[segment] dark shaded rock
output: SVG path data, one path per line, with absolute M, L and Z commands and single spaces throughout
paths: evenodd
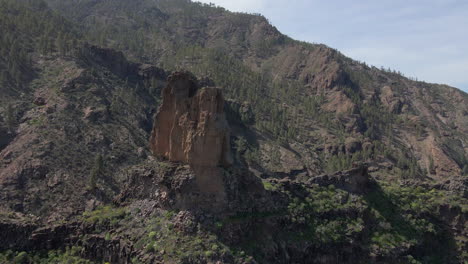
M 345 129 L 347 133 L 362 133 L 365 129 L 365 125 L 362 119 L 359 115 L 351 115 L 348 117 L 344 118 L 341 120 L 345 125 Z
M 103 48 L 97 46 L 86 44 L 80 51 L 80 57 L 83 62 L 89 64 L 97 64 L 106 68 L 118 76 L 126 79 L 135 78 L 147 80 L 151 80 L 152 78 L 161 79 L 165 79 L 167 76 L 166 72 L 162 69 L 152 65 L 135 63 L 128 61 L 122 52 L 113 49 Z
M 102 107 L 101 108 L 91 107 L 87 107 L 84 111 L 83 110 L 84 114 L 83 118 L 88 121 L 94 122 L 101 121 L 108 121 L 109 115 L 109 114 L 106 108 Z
M 7 129 L 0 126 L 0 151 L 2 150 L 13 140 L 14 136 L 11 132 L 10 134 L 9 131 Z
M 178 230 L 184 233 L 191 234 L 195 233 L 197 228 L 197 223 L 195 217 L 191 212 L 187 211 L 181 211 L 175 216 L 174 221 L 174 227 Z
M 225 111 L 230 124 L 243 125 L 241 126 L 249 125 L 253 124 L 255 121 L 255 116 L 252 109 L 251 105 L 247 102 L 241 103 L 237 101 L 233 100 L 227 100 L 225 106 Z
M 31 232 L 37 228 L 37 226 L 33 224 L 29 223 L 9 223 L 0 221 L 0 251 L 11 249 L 25 248 L 29 247 L 28 238 Z
M 344 153 L 345 151 L 345 147 L 343 145 L 327 144 L 324 147 L 326 153 L 330 155 L 338 155 L 340 153 Z
M 46 99 L 42 97 L 36 97 L 33 102 L 35 105 L 40 106 L 46 105 Z
M 153 65 L 145 64 L 141 65 L 140 65 L 138 69 L 138 73 L 139 77 L 144 79 L 147 80 L 151 80 L 152 78 L 165 79 L 167 78 L 167 74 L 164 70 Z
M 82 61 L 89 64 L 96 63 L 107 68 L 112 72 L 117 75 L 122 77 L 126 75 L 129 77 L 128 74 L 131 73 L 136 74 L 138 68 L 138 64 L 134 63 L 129 63 L 123 54 L 124 53 L 111 49 L 102 48 L 95 46 L 86 44 L 83 48 L 81 48 L 79 56 Z
M 133 255 L 133 246 L 129 243 L 123 240 L 117 239 L 106 240 L 104 236 L 98 235 L 90 235 L 89 238 L 84 241 L 83 245 L 84 251 L 82 255 L 88 259 L 103 260 L 109 263 L 123 264 L 127 264 L 132 263 L 131 259 Z
M 360 165 L 348 171 L 341 171 L 336 173 L 332 175 L 323 175 L 316 177 L 310 179 L 307 183 L 312 184 L 317 184 L 323 186 L 333 185 L 337 188 L 353 193 L 357 193 L 360 194 L 368 192 L 375 184 L 374 180 L 368 173 L 368 167 L 365 165 Z
M 351 154 L 362 150 L 362 144 L 360 140 L 353 138 L 347 138 L 345 144 L 345 149 L 346 153 Z

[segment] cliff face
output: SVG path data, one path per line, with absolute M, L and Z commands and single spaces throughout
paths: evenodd
M 229 128 L 224 111 L 224 101 L 221 90 L 216 88 L 203 88 L 199 89 L 195 79 L 190 74 L 177 72 L 169 77 L 167 86 L 163 90 L 163 101 L 155 117 L 154 124 L 150 140 L 150 148 L 154 155 L 176 162 L 188 163 L 197 175 L 197 183 L 202 190 L 212 193 L 217 193 L 223 189 L 222 185 L 221 172 L 218 166 L 228 167 L 233 163 L 230 151 Z
M 463 176 L 468 173 L 467 134 L 467 95 L 461 91 L 442 85 L 413 81 L 393 71 L 378 69 L 345 57 L 339 52 L 324 45 L 307 44 L 295 41 L 282 34 L 261 16 L 229 13 L 221 8 L 214 8 L 187 1 L 155 1 L 139 0 L 130 5 L 125 1 L 90 1 L 86 2 L 47 0 L 52 6 L 71 19 L 83 25 L 90 33 L 96 31 L 109 38 L 108 46 L 118 49 L 121 42 L 120 33 L 108 34 L 115 27 L 126 33 L 138 28 L 142 31 L 127 41 L 125 53 L 143 62 L 176 69 L 186 69 L 197 75 L 208 75 L 218 85 L 223 88 L 224 96 L 240 103 L 247 102 L 252 106 L 255 121 L 251 125 L 264 142 L 249 142 L 256 147 L 275 145 L 279 141 L 287 141 L 302 167 L 307 168 L 309 178 L 314 175 L 350 168 L 351 163 L 345 162 L 347 166 L 329 166 L 337 160 L 353 159 L 352 154 L 362 162 L 373 161 L 379 169 L 385 168 L 392 164 L 393 170 L 384 172 L 383 178 L 431 179 L 440 182 L 456 181 L 463 186 Z M 357 153 L 319 151 L 330 146 L 336 149 L 342 149 L 343 141 L 356 139 L 369 147 Z M 256 155 L 257 169 L 266 174 L 271 174 L 271 160 L 276 157 L 271 152 L 259 151 Z M 152 27 L 166 33 L 153 38 Z M 95 16 L 112 23 L 95 21 Z M 319 150 L 312 154 L 309 149 Z M 143 10 L 153 10 L 147 14 Z M 134 20 L 138 16 L 142 21 Z
M 462 167 L 468 174 L 468 95 L 453 88 L 411 81 L 395 73 L 379 70 L 351 60 L 328 47 L 295 42 L 280 34 L 261 17 L 234 13 L 184 0 L 85 0 L 79 1 L 47 0 L 71 8 L 60 11 L 78 23 L 66 27 L 63 19 L 50 20 L 55 12 L 37 13 L 47 6 L 40 0 L 0 0 L 0 27 L 7 32 L 0 35 L 0 48 L 7 56 L 0 57 L 0 263 L 75 263 L 77 256 L 98 263 L 409 263 L 465 263 L 467 259 L 467 178 L 459 174 Z M 31 66 L 19 72 L 8 66 L 16 60 L 11 48 L 13 42 L 23 47 Z M 64 47 L 74 42 L 69 36 L 42 30 L 49 28 L 77 30 L 76 45 Z M 190 74 L 176 73 L 167 80 L 167 73 L 182 68 L 209 79 L 198 82 Z M 229 133 L 236 162 L 231 168 Z M 60 260 L 42 259 L 55 256 L 57 252 L 63 255 Z M 367 161 L 369 168 L 358 166 L 359 161 Z M 157 101 L 162 103 L 154 122 Z M 223 96 L 229 100 L 223 113 Z M 86 41 L 105 47 L 86 45 Z M 23 73 L 24 80 L 15 80 Z

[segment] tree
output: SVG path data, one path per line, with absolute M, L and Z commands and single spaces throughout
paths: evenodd
M 429 157 L 429 173 L 431 174 L 435 174 L 435 168 L 434 161 L 432 157 L 433 156 Z
M 57 49 L 61 56 L 65 56 L 67 53 L 67 41 L 62 32 L 61 31 L 55 41 L 55 45 L 57 48 Z
M 8 81 L 8 76 L 6 70 L 2 70 L 0 73 L 0 86 L 4 87 L 3 88 L 3 90 L 7 90 L 4 88 L 6 88 L 5 86 L 7 85 Z
M 235 141 L 235 143 L 237 152 L 240 154 L 243 154 L 247 149 L 248 144 L 245 138 L 241 136 Z
M 97 186 L 97 182 L 98 178 L 102 175 L 103 172 L 104 162 L 103 158 L 101 154 L 98 154 L 95 159 L 93 168 L 92 168 L 89 180 L 89 189 L 94 190 Z
M 16 112 L 12 104 L 8 104 L 5 110 L 4 116 L 5 124 L 9 132 L 9 133 L 13 133 L 14 129 L 14 128 L 16 125 L 17 120 L 16 117 Z

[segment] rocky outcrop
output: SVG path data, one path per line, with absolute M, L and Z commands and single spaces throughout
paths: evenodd
M 323 175 L 316 177 L 310 179 L 307 183 L 312 184 L 317 184 L 322 186 L 326 186 L 333 185 L 337 188 L 342 189 L 348 192 L 352 193 L 356 193 L 360 194 L 365 193 L 372 189 L 373 186 L 375 186 L 375 182 L 372 177 L 368 173 L 368 168 L 366 164 L 361 164 L 350 170 L 346 171 L 340 171 L 332 175 Z
M 224 111 L 224 101 L 221 90 L 216 88 L 199 88 L 196 79 L 187 73 L 176 72 L 169 77 L 167 86 L 163 90 L 163 101 L 154 119 L 154 125 L 150 140 L 150 147 L 154 155 L 175 162 L 188 163 L 197 175 L 197 182 L 201 190 L 211 193 L 219 193 L 222 189 L 221 167 L 229 167 L 232 163 L 229 138 L 229 128 Z
M 171 161 L 187 163 L 196 166 L 211 167 L 220 166 L 229 167 L 232 162 L 229 146 L 229 129 L 224 112 L 224 100 L 220 89 L 212 88 L 206 88 L 198 89 L 196 82 L 188 73 L 175 73 L 169 77 L 168 85 L 163 91 L 163 102 L 156 116 L 150 142 L 151 149 L 156 156 L 163 157 Z
M 0 250 L 5 251 L 5 250 L 26 251 L 32 252 L 36 251 L 59 250 L 63 250 L 68 247 L 75 246 L 80 246 L 81 248 L 79 255 L 84 258 L 94 260 L 105 260 L 109 263 L 113 263 L 124 264 L 131 263 L 131 258 L 134 253 L 134 248 L 124 239 L 105 239 L 104 235 L 96 234 L 88 234 L 93 228 L 93 226 L 85 223 L 68 222 L 58 225 L 42 226 L 14 218 L 7 222 L 1 219 L 0 224 L 0 228 L 1 238 L 4 243 L 0 243 Z M 87 238 L 83 239 L 86 233 Z
M 382 103 L 391 113 L 400 114 L 404 105 L 402 99 L 397 96 L 394 91 L 390 86 L 384 86 L 381 90 L 380 99 Z
M 99 65 L 107 69 L 114 74 L 122 78 L 134 78 L 146 80 L 150 80 L 153 78 L 167 77 L 166 73 L 164 70 L 152 65 L 135 63 L 128 60 L 122 52 L 107 48 L 98 47 L 93 45 L 85 44 L 80 50 L 78 57 L 87 64 L 94 65 Z

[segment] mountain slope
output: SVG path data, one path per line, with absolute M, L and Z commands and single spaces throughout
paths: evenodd
M 356 62 L 325 46 L 297 42 L 280 33 L 261 16 L 235 13 L 186 1 L 146 1 L 140 0 L 129 5 L 127 1 L 48 1 L 58 10 L 83 26 L 91 41 L 124 51 L 129 56 L 142 62 L 155 63 L 170 69 L 184 68 L 196 73 L 208 76 L 225 89 L 228 96 L 238 102 L 249 102 L 256 117 L 254 127 L 262 134 L 271 134 L 267 145 L 279 145 L 272 141 L 288 142 L 279 147 L 292 148 L 310 175 L 350 166 L 322 166 L 327 163 L 351 163 L 347 160 L 364 160 L 376 162 L 378 167 L 391 162 L 397 169 L 389 174 L 411 179 L 427 178 L 444 181 L 451 179 L 463 181 L 462 175 L 466 174 L 468 121 L 467 94 L 459 90 L 446 86 L 413 81 L 391 71 L 381 70 Z M 354 151 L 337 151 L 346 148 L 346 141 L 372 149 L 370 154 L 361 152 L 355 155 Z M 312 148 L 326 150 L 322 152 L 323 159 L 312 156 L 302 149 Z M 261 167 L 268 167 L 267 160 L 272 157 L 263 157 L 260 162 Z M 311 160 L 323 165 L 311 165 Z
M 0 97 L 0 243 L 0 261 L 6 262 L 57 263 L 66 261 L 127 263 L 337 263 L 460 263 L 466 260 L 466 190 L 467 138 L 467 95 L 455 88 L 413 81 L 393 72 L 381 70 L 356 62 L 325 46 L 294 41 L 280 33 L 261 16 L 227 12 L 223 9 L 181 0 L 46 1 L 54 11 L 40 1 L 1 0 L 1 27 L 9 30 L 2 37 L 0 68 L 5 76 Z M 189 166 L 152 157 L 148 145 L 153 117 L 161 99 L 160 94 L 171 71 L 188 69 L 198 77 L 197 86 L 220 86 L 226 98 L 225 110 L 231 129 L 231 150 L 235 160 L 233 167 L 222 170 L 227 205 L 198 204 L 200 195 L 192 184 L 195 172 Z

